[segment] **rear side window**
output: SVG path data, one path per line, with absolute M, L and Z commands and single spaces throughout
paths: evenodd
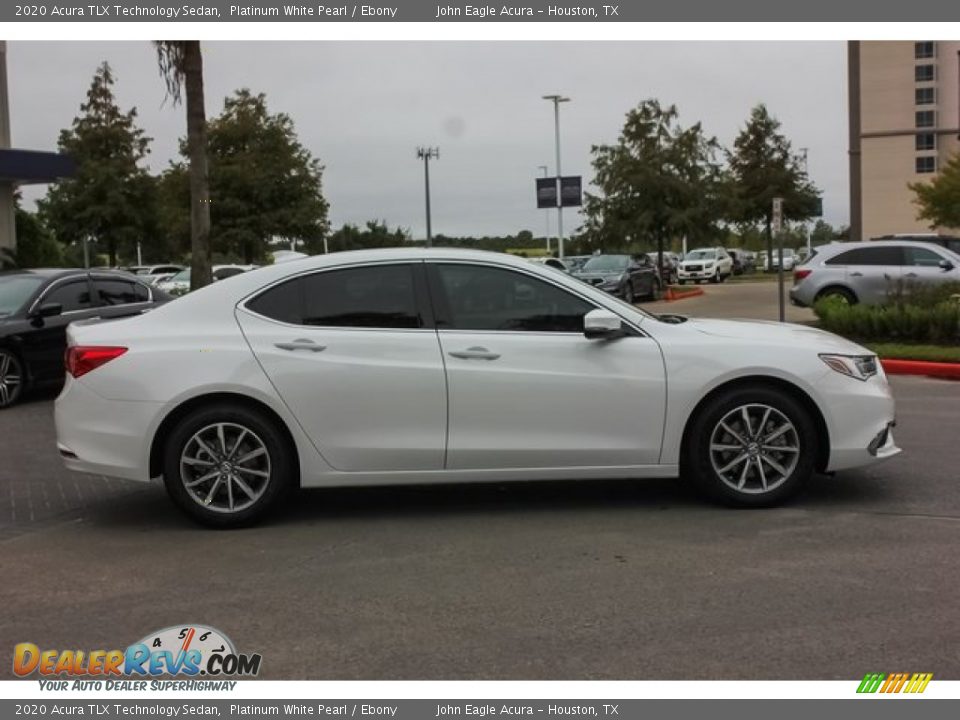
M 825 265 L 864 265 L 868 266 L 889 265 L 899 265 L 903 264 L 902 248 L 894 246 L 885 247 L 862 247 L 847 251 L 825 261 Z
M 98 291 L 101 304 L 111 306 L 148 302 L 149 294 L 146 288 L 138 283 L 130 281 L 110 279 L 112 280 L 94 280 L 94 287 Z
M 60 284 L 44 296 L 42 303 L 61 303 L 63 312 L 69 312 L 90 309 L 91 303 L 89 285 L 86 279 L 79 279 Z
M 269 289 L 251 300 L 246 306 L 252 311 L 269 318 L 287 323 L 323 327 L 384 328 L 389 329 L 413 329 L 423 327 L 423 322 L 418 310 L 413 271 L 411 265 L 385 265 L 322 272 L 296 278 Z

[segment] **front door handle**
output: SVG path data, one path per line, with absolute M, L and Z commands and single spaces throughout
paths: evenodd
M 918 276 L 917 273 L 910 272 L 912 273 L 907 273 L 906 272 L 905 277 L 911 278 L 915 278 Z
M 858 272 L 851 272 L 850 275 L 852 277 L 862 277 L 863 275 L 862 273 Z
M 488 351 L 486 348 L 475 346 L 463 351 L 453 351 L 449 352 L 449 355 L 456 358 L 465 359 L 495 360 L 499 358 L 500 354 Z
M 302 350 L 306 350 L 314 352 L 320 352 L 326 349 L 326 346 L 318 345 L 312 340 L 302 338 L 289 342 L 276 343 L 275 346 L 279 349 L 290 351 Z

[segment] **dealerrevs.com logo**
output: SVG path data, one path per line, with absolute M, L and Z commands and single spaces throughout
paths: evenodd
M 922 694 L 933 677 L 932 673 L 866 673 L 856 692 L 870 694 L 874 693 L 889 694 L 903 693 L 910 694 Z
M 214 628 L 197 624 L 166 627 L 123 649 L 101 650 L 51 649 L 41 650 L 35 643 L 18 643 L 14 648 L 13 669 L 16 677 L 27 677 L 37 673 L 41 678 L 64 677 L 71 679 L 124 678 L 171 676 L 204 677 L 254 677 L 259 673 L 262 658 L 260 654 L 239 654 L 228 637 Z

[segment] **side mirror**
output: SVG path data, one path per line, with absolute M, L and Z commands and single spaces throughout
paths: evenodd
M 63 311 L 62 304 L 58 303 L 54 303 L 45 303 L 39 306 L 32 314 L 33 317 L 38 318 L 47 318 L 61 315 Z
M 625 335 L 620 317 L 614 313 L 603 309 L 597 309 L 587 313 L 584 317 L 584 334 L 587 339 L 615 339 Z
M 946 259 L 941 259 L 938 265 L 943 271 L 949 271 L 955 268 L 954 264 L 950 261 Z

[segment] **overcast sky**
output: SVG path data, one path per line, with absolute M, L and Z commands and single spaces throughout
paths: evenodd
M 333 226 L 377 218 L 410 229 L 416 238 L 425 235 L 423 167 L 414 157 L 417 145 L 439 146 L 441 155 L 430 167 L 434 232 L 455 235 L 500 235 L 528 229 L 541 236 L 546 228 L 545 211 L 535 210 L 534 181 L 541 165 L 555 166 L 553 108 L 541 95 L 560 92 L 573 100 L 561 106 L 562 171 L 591 180 L 590 145 L 616 141 L 626 112 L 647 97 L 678 106 L 684 126 L 702 120 L 705 130 L 729 146 L 754 104 L 764 101 L 796 148 L 808 147 L 810 176 L 824 192 L 825 219 L 835 224 L 848 222 L 848 202 L 845 45 L 841 43 L 547 42 L 315 42 L 277 43 L 223 42 L 204 45 L 207 117 L 220 113 L 224 97 L 241 86 L 267 95 L 269 109 L 289 113 L 304 145 L 326 166 L 323 181 Z M 115 70 L 117 98 L 123 110 L 136 106 L 142 126 L 153 139 L 150 168 L 159 172 L 177 152 L 177 140 L 185 133 L 184 110 L 166 102 L 153 48 L 147 42 L 11 42 L 8 57 L 12 136 L 14 147 L 54 151 L 58 133 L 77 115 L 97 64 L 106 59 Z M 581 218 L 565 210 L 565 230 L 575 229 Z M 28 207 L 45 188 L 24 188 Z M 555 233 L 555 211 L 549 220 Z

